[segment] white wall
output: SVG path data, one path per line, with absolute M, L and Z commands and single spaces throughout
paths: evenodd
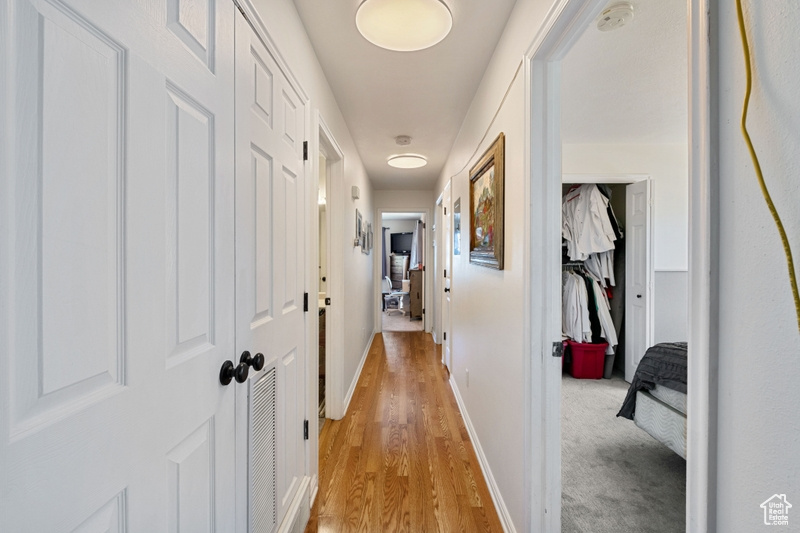
M 507 518 L 517 531 L 525 531 L 525 490 L 526 476 L 524 469 L 523 430 L 524 421 L 523 400 L 523 247 L 527 234 L 524 218 L 524 76 L 520 70 L 504 104 L 491 128 L 492 119 L 513 79 L 524 54 L 550 7 L 548 3 L 535 0 L 518 0 L 468 112 L 435 189 L 437 198 L 452 177 L 452 200 L 462 197 L 462 255 L 453 257 L 452 298 L 453 376 L 507 512 Z M 498 271 L 471 265 L 466 244 L 470 217 L 468 211 L 468 171 L 501 131 L 506 135 L 505 179 L 505 270 Z M 470 370 L 470 385 L 466 387 L 465 370 Z M 486 141 L 479 142 L 489 128 Z
M 309 96 L 312 110 L 318 110 L 344 154 L 343 184 L 339 190 L 327 191 L 330 207 L 333 195 L 339 195 L 338 201 L 333 202 L 334 206 L 339 205 L 343 207 L 341 233 L 344 237 L 340 243 L 331 243 L 331 246 L 340 246 L 343 254 L 344 297 L 342 302 L 333 302 L 333 306 L 343 306 L 342 314 L 348 318 L 344 322 L 344 386 L 343 397 L 353 381 L 357 369 L 373 330 L 372 265 L 371 260 L 374 255 L 365 255 L 352 246 L 355 230 L 355 208 L 359 209 L 365 216 L 365 220 L 375 220 L 369 214 L 373 212 L 373 190 L 347 126 L 325 77 L 292 0 L 252 0 L 262 20 L 285 60 Z M 353 184 L 361 189 L 361 197 L 358 201 L 351 198 L 350 191 Z M 308 131 L 310 146 L 316 146 L 317 132 Z
M 712 335 L 719 342 L 718 399 L 717 531 L 741 533 L 765 529 L 760 504 L 775 493 L 785 493 L 792 505 L 789 530 L 800 526 L 800 430 L 800 340 L 781 243 L 759 189 L 739 126 L 745 83 L 745 76 L 734 2 L 715 2 L 719 25 L 712 34 L 719 53 L 718 66 L 719 88 L 715 95 L 719 104 L 719 120 L 711 126 L 719 130 L 719 325 Z M 796 36 L 800 21 L 800 4 L 794 0 L 773 0 L 769 2 L 743 2 L 756 69 L 748 125 L 768 185 L 791 242 L 797 261 L 800 250 L 800 151 L 798 147 L 800 108 L 796 90 L 800 85 L 800 42 Z
M 384 220 L 381 226 L 389 228 L 391 233 L 396 233 L 413 232 L 414 228 L 417 222 L 413 220 Z
M 675 144 L 592 145 L 586 144 L 566 144 L 562 146 L 562 173 L 567 174 L 646 174 L 652 178 L 654 198 L 653 212 L 654 240 L 654 269 L 659 270 L 688 270 L 688 144 Z

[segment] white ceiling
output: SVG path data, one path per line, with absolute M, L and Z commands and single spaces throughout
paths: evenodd
M 562 140 L 566 143 L 658 143 L 685 142 L 688 134 L 687 9 L 685 0 L 634 0 L 634 20 L 615 31 L 601 32 L 591 25 L 562 61 Z
M 357 147 L 375 189 L 432 189 L 440 173 L 480 81 L 516 0 L 447 0 L 454 19 L 452 31 L 442 42 L 428 49 L 416 52 L 395 52 L 382 49 L 366 41 L 355 27 L 355 12 L 361 0 L 294 0 L 295 4 Z M 387 166 L 386 160 L 390 155 L 407 152 L 420 154 L 428 158 L 428 166 L 419 169 L 401 170 Z M 398 146 L 394 140 L 399 134 L 412 136 L 411 146 Z
M 355 27 L 355 12 L 361 0 L 293 0 L 307 31 L 375 189 L 430 189 L 434 186 L 516 0 L 446 0 L 454 16 L 453 30 L 446 39 L 432 48 L 416 52 L 395 52 L 381 49 L 365 40 Z M 562 139 L 568 143 L 636 143 L 685 142 L 687 133 L 686 0 L 634 0 L 635 16 L 631 23 L 613 32 L 600 32 L 592 25 L 572 49 L 562 64 Z M 390 168 L 385 161 L 390 155 L 409 152 L 427 156 L 429 164 L 421 169 L 403 170 Z M 411 135 L 411 146 L 397 146 L 394 139 L 399 135 Z

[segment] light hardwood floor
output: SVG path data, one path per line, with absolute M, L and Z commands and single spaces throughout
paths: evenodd
M 340 421 L 327 421 L 320 436 L 320 486 L 306 532 L 338 532 L 342 531 L 375 532 L 503 532 L 466 429 L 448 381 L 447 369 L 441 364 L 441 351 L 433 343 L 430 335 L 422 332 L 386 332 L 375 336 L 346 417 Z

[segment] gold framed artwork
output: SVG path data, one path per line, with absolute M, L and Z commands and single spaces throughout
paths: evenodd
M 470 170 L 470 238 L 469 259 L 471 263 L 500 270 L 504 269 L 504 134 L 500 133 L 498 137 Z

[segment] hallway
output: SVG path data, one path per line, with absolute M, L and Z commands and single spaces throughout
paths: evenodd
M 320 486 L 306 532 L 359 531 L 363 532 L 472 531 L 502 532 L 501 526 L 447 378 L 447 370 L 440 364 L 441 350 L 426 333 L 386 332 L 375 336 L 347 414 L 341 421 L 327 421 L 320 436 Z

